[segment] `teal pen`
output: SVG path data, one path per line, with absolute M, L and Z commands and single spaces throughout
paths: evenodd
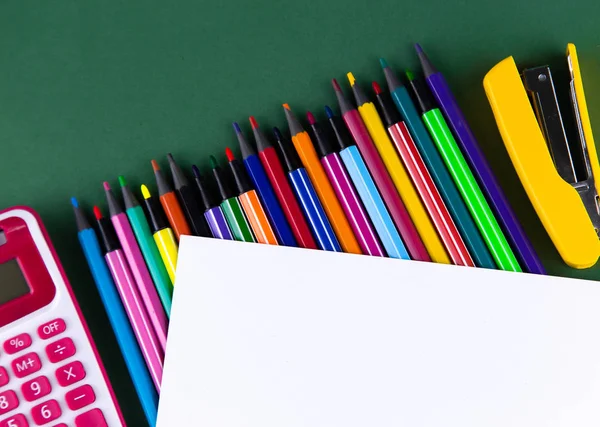
M 173 285 L 167 271 L 151 231 L 143 209 L 127 185 L 124 177 L 120 175 L 119 179 L 126 210 L 126 214 L 132 227 L 136 239 L 140 247 L 143 256 L 168 318 L 170 314 L 172 301 Z
M 380 62 L 383 69 L 392 99 L 400 113 L 403 120 L 408 128 L 434 182 L 463 239 L 476 266 L 491 269 L 496 269 L 496 265 L 486 244 L 466 206 L 455 184 L 425 126 L 406 88 L 402 84 L 385 60 L 381 57 Z
M 326 106 L 325 111 L 340 149 L 339 153 L 351 179 L 381 241 L 387 254 L 390 258 L 405 259 L 409 261 L 410 257 L 397 229 L 358 149 L 354 143 L 342 119 L 334 114 L 330 107 Z

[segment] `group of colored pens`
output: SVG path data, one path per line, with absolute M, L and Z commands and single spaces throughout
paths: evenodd
M 382 58 L 381 64 L 388 88 L 385 92 L 377 82 L 372 82 L 374 104 L 349 72 L 348 76 L 356 107 L 347 98 L 335 79 L 332 83 L 341 113 L 338 117 L 330 107 L 325 107 L 326 120 L 319 122 L 311 112 L 307 112 L 308 132 L 286 103 L 284 109 L 291 139 L 273 127 L 271 139 L 263 132 L 254 118 L 250 117 L 255 146 L 249 142 L 237 122 L 233 124 L 241 154 L 241 162 L 226 148 L 227 166 L 223 169 L 211 155 L 212 180 L 206 179 L 194 165 L 192 184 L 170 154 L 168 158 L 173 185 L 164 177 L 157 162 L 152 160 L 159 198 L 152 197 L 146 185 L 141 187 L 145 208 L 141 206 L 123 178 L 119 178 L 124 204 L 119 203 L 108 183 L 104 184 L 111 219 L 104 218 L 98 207 L 94 208 L 101 244 L 75 198 L 73 202 L 80 240 L 149 421 L 154 418 L 160 383 L 180 235 L 190 235 L 369 255 L 545 274 L 544 269 L 492 173 L 446 81 L 417 44 L 424 77 L 406 72 L 407 87 Z

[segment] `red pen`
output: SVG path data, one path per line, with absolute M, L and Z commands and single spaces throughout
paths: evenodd
M 372 85 L 375 92 L 380 114 L 387 129 L 425 207 L 453 263 L 457 265 L 468 266 L 474 266 L 474 262 L 430 174 L 405 124 L 401 119 L 399 114 L 394 105 L 390 94 L 382 91 L 376 81 Z

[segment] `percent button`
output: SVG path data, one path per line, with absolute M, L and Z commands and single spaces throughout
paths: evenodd
M 23 333 L 9 339 L 4 342 L 3 347 L 6 353 L 10 354 L 14 354 L 29 347 L 33 343 L 30 335 L 26 333 Z

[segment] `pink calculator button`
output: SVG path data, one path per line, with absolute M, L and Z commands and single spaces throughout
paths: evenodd
M 56 363 L 66 359 L 74 355 L 76 351 L 75 345 L 71 339 L 67 337 L 65 337 L 51 344 L 46 347 L 46 353 L 49 359 L 52 363 Z
M 4 367 L 0 367 L 0 387 L 4 386 L 4 385 L 8 384 L 9 380 L 8 372 L 7 371 Z
M 65 398 L 67 405 L 70 409 L 75 411 L 93 403 L 96 399 L 95 394 L 91 386 L 87 385 L 83 385 L 66 393 Z
M 11 390 L 8 390 L 0 393 L 0 415 L 2 415 L 13 410 L 14 409 L 19 406 L 19 401 L 17 396 L 15 392 Z
M 108 425 L 103 414 L 101 410 L 96 408 L 84 413 L 80 415 L 75 418 L 75 427 L 108 427 Z
M 56 377 L 59 384 L 63 387 L 69 386 L 85 378 L 86 374 L 85 370 L 82 364 L 78 361 L 74 361 L 56 370 Z
M 2 421 L 0 421 L 0 427 L 29 427 L 29 424 L 26 418 L 23 414 L 16 414 Z
M 5 341 L 3 345 L 4 350 L 9 354 L 14 354 L 29 347 L 32 342 L 31 336 L 26 333 L 18 335 Z
M 22 394 L 25 399 L 30 402 L 34 401 L 47 395 L 52 391 L 51 385 L 47 377 L 43 376 L 40 376 L 24 383 L 21 387 Z
M 56 400 L 50 400 L 33 407 L 31 411 L 31 414 L 34 421 L 38 426 L 44 425 L 58 418 L 63 414 L 58 403 Z
M 15 374 L 18 378 L 22 378 L 40 370 L 42 365 L 40 360 L 37 354 L 32 352 L 18 358 L 12 361 L 12 369 Z
M 65 331 L 66 329 L 66 324 L 63 319 L 57 318 L 40 326 L 38 329 L 38 334 L 43 340 L 48 339 L 57 335 Z

